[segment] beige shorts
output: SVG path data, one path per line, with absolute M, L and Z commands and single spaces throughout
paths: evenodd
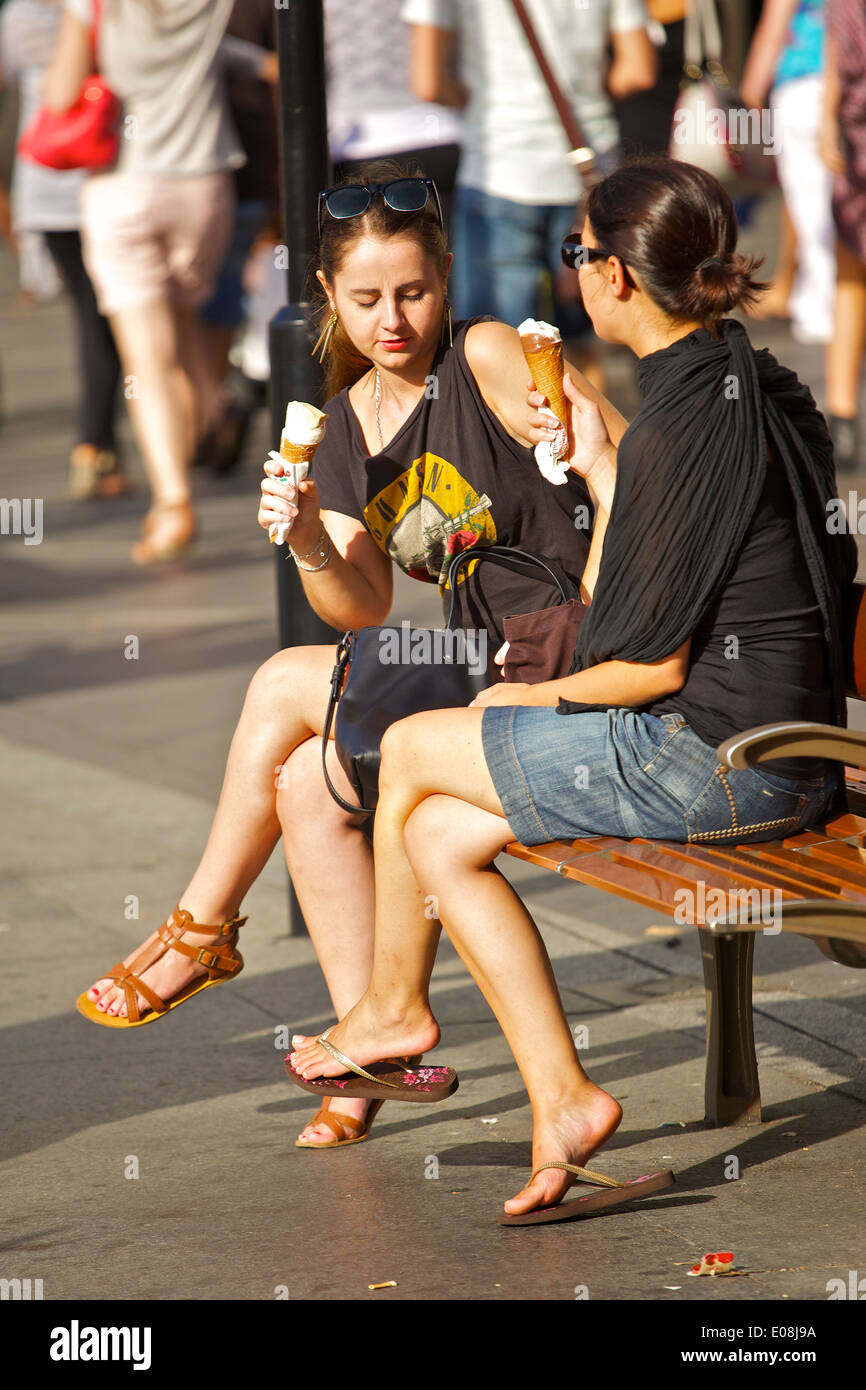
M 120 173 L 97 174 L 86 180 L 81 196 L 83 257 L 96 292 L 99 309 L 106 316 L 165 297 L 192 309 L 210 298 L 231 237 L 235 203 L 234 179 L 229 172 L 177 177 Z

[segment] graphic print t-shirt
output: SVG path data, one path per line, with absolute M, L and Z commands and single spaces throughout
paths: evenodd
M 385 450 L 370 457 L 346 389 L 327 403 L 328 429 L 311 465 L 322 508 L 360 519 L 382 551 L 410 576 L 440 586 L 446 615 L 450 601 L 446 575 L 451 556 L 471 546 L 511 545 L 545 558 L 576 587 L 585 564 L 591 539 L 592 509 L 585 483 L 572 471 L 562 487 L 544 481 L 531 451 L 514 441 L 484 401 L 465 356 L 465 333 L 478 319 L 455 326 L 453 349 L 443 348 L 434 360 L 424 396 Z M 468 563 L 459 579 L 455 626 L 487 629 L 490 641 L 502 645 L 502 617 L 542 609 L 558 601 L 556 589 L 543 577 L 531 578 L 488 564 Z

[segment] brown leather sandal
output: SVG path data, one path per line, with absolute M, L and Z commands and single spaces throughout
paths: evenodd
M 329 1109 L 331 1097 L 326 1097 L 322 1106 L 305 1128 L 317 1124 L 323 1124 L 329 1128 L 335 1136 L 333 1140 L 323 1143 L 319 1143 L 297 1140 L 295 1147 L 305 1149 L 327 1149 L 358 1143 L 367 1138 L 374 1119 L 385 1102 L 381 1100 L 376 1100 L 370 1103 L 366 1116 L 363 1120 L 344 1114 Z M 351 1138 L 342 1137 L 348 1132 L 354 1132 Z
M 158 930 L 157 938 L 141 951 L 129 967 L 120 963 L 100 977 L 114 980 L 123 990 L 128 1012 L 128 1017 L 107 1015 L 88 999 L 86 990 L 76 1001 L 77 1010 L 87 1019 L 102 1026 L 114 1028 L 135 1028 L 155 1021 L 202 990 L 235 977 L 243 968 L 243 958 L 236 948 L 238 929 L 247 921 L 247 917 L 238 917 L 220 925 L 205 925 L 194 922 L 190 913 L 178 905 Z M 197 977 L 166 1002 L 138 977 L 163 956 L 170 947 L 204 966 L 207 972 L 204 978 Z M 186 931 L 218 934 L 225 939 L 208 946 L 197 948 L 181 940 Z M 138 1004 L 139 994 L 148 1001 L 151 1010 L 142 1018 Z
M 178 557 L 188 550 L 197 535 L 197 522 L 195 510 L 189 501 L 173 503 L 155 503 L 142 521 L 141 527 L 142 537 L 132 548 L 131 557 L 134 563 L 144 566 L 168 561 Z
M 384 1103 L 383 1099 L 372 1101 L 369 1105 L 365 1119 L 361 1120 L 335 1111 L 329 1112 L 331 1097 L 327 1096 L 318 1112 L 305 1128 L 322 1123 L 332 1130 L 335 1136 L 334 1141 L 322 1143 L 303 1142 L 300 1138 L 296 1142 L 296 1148 L 319 1148 L 326 1149 L 359 1142 L 368 1136 L 374 1120 Z M 423 1053 L 398 1059 L 398 1065 L 406 1064 L 410 1068 L 417 1068 L 423 1059 Z M 338 1131 L 339 1126 L 344 1131 L 360 1131 L 350 1138 L 343 1138 Z

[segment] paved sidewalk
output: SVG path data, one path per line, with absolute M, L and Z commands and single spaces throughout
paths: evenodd
M 230 989 L 210 992 L 144 1034 L 121 1036 L 86 1025 L 72 1007 L 77 992 L 160 921 L 190 873 L 207 833 L 230 735 L 250 673 L 276 648 L 274 559 L 254 521 L 258 463 L 268 447 L 265 418 L 242 474 L 228 481 L 200 480 L 203 536 L 193 558 L 155 573 L 138 573 L 126 561 L 144 499 L 74 504 L 64 496 L 64 463 L 72 426 L 69 321 L 59 302 L 11 317 L 12 265 L 0 251 L 5 423 L 0 439 L 4 495 L 45 498 L 45 541 L 29 548 L 20 537 L 0 536 L 3 647 L 0 671 L 0 935 L 3 957 L 3 1200 L 1 1278 L 42 1278 L 45 1299 L 273 1299 L 283 1287 L 292 1299 L 572 1300 L 583 1287 L 591 1300 L 826 1300 L 828 1280 L 865 1272 L 866 975 L 830 963 L 803 939 L 758 938 L 754 1001 L 765 1123 L 749 1130 L 703 1128 L 703 992 L 696 931 L 674 948 L 645 934 L 651 913 L 508 861 L 548 942 L 571 1022 L 588 1027 L 588 1070 L 624 1104 L 625 1119 L 597 1164 L 620 1178 L 668 1165 L 677 1172 L 677 1189 L 642 1206 L 580 1224 L 505 1231 L 496 1225 L 499 1207 L 529 1176 L 530 1115 L 519 1075 L 491 1014 L 453 950 L 443 943 L 434 982 L 434 1006 L 444 1034 L 436 1056 L 460 1070 L 461 1090 L 441 1107 L 384 1109 L 370 1141 L 349 1154 L 296 1152 L 294 1137 L 315 1106 L 284 1079 L 276 1029 L 311 1032 L 332 1019 L 310 943 L 287 935 L 286 878 L 278 852 L 247 899 L 246 971 Z M 718 1281 L 683 1277 L 703 1251 L 730 1249 L 747 1277 Z M 436 595 L 406 580 L 398 585 L 394 616 L 436 622 Z M 821 352 L 790 345 L 779 328 L 765 338 L 818 389 Z M 616 359 L 611 387 L 629 410 L 628 363 Z M 123 657 L 129 635 L 139 638 L 139 660 Z M 372 1294 L 367 1285 L 389 1280 L 397 1287 Z M 124 916 L 134 896 L 140 919 Z

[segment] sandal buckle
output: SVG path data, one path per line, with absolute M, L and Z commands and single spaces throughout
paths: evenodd
M 203 947 L 199 949 L 196 957 L 197 961 L 210 969 L 214 968 L 221 963 L 219 955 L 209 948 Z

